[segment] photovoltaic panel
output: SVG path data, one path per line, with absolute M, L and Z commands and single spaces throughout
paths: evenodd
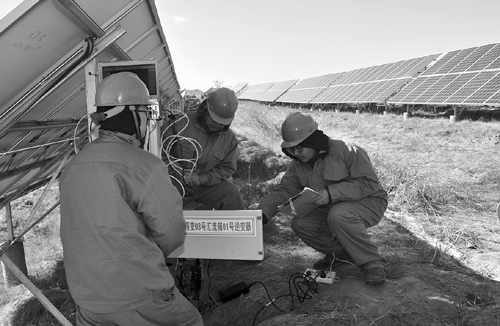
M 355 69 L 357 70 L 348 71 L 343 74 L 341 78 L 340 78 L 334 83 L 337 85 L 344 85 L 353 83 L 356 78 L 359 74 L 362 74 L 363 69 Z
M 249 90 L 245 90 L 239 97 L 239 98 L 249 100 L 258 100 L 259 96 L 264 92 L 270 88 L 274 83 L 275 82 L 269 82 L 271 83 L 256 84 L 255 87 Z
M 399 77 L 398 74 L 402 69 L 402 67 L 406 65 L 410 60 L 404 60 L 394 63 L 391 68 L 387 70 L 387 73 L 386 78 L 389 79 L 395 78 Z
M 310 101 L 309 99 L 317 95 L 321 90 L 319 89 L 306 88 L 304 89 L 290 89 L 276 100 L 277 102 L 290 103 L 306 104 Z
M 351 83 L 356 84 L 364 81 L 368 81 L 370 80 L 369 77 L 380 67 L 376 66 L 371 66 L 373 67 L 369 67 L 362 69 L 361 73 L 356 76 L 357 77 L 353 79 Z
M 467 58 L 468 55 L 472 53 L 475 49 L 476 48 L 470 48 L 468 49 L 464 49 L 462 50 L 455 56 L 444 65 L 442 66 L 437 70 L 436 70 L 434 74 L 445 74 L 449 73 L 458 65 Z
M 402 63 L 400 70 L 396 71 L 396 75 L 392 78 L 413 77 L 416 73 L 420 72 L 428 66 L 438 55 L 434 55 L 420 58 L 415 58 L 411 60 L 407 60 L 406 63 Z
M 394 104 L 430 104 L 493 105 L 491 98 L 495 96 L 496 77 L 500 71 L 500 43 L 496 43 L 465 49 L 452 51 L 442 56 L 426 71 L 414 79 L 387 102 Z
M 405 101 L 409 101 L 412 103 L 424 92 L 426 91 L 443 77 L 442 75 L 438 76 L 435 76 L 423 77 L 421 83 L 418 84 L 418 86 L 412 88 L 411 92 L 406 95 L 403 100 Z
M 402 86 L 403 82 L 402 80 L 398 80 L 394 79 L 389 81 L 378 90 L 372 94 L 370 98 L 367 99 L 367 102 L 373 103 L 374 102 L 379 103 L 385 101 L 385 100 Z
M 459 54 L 460 50 L 454 50 L 456 51 L 451 51 L 446 54 L 431 66 L 431 67 L 421 74 L 423 76 L 432 75 L 443 66 L 447 64 L 449 62 Z
M 342 86 L 337 86 L 337 85 L 328 88 L 321 93 L 317 96 L 316 96 L 312 102 L 313 103 L 329 103 L 325 101 L 325 98 L 333 98 L 337 97 L 339 93 L 343 90 Z
M 474 94 L 467 98 L 467 102 L 478 102 L 483 99 L 487 99 L 486 103 L 491 105 L 495 104 L 496 105 L 500 105 L 500 98 L 498 97 L 500 94 L 500 72 L 497 72 L 497 74 L 476 91 Z M 495 94 L 497 95 L 495 103 Z
M 472 73 L 467 75 L 471 75 L 471 78 L 459 89 L 454 94 L 444 101 L 444 103 L 453 104 L 461 104 L 465 102 L 467 98 L 473 94 L 485 84 L 493 78 L 498 72 L 492 71 L 485 71 L 476 74 Z M 480 101 L 483 102 L 484 100 Z
M 426 66 L 439 56 L 435 54 L 429 56 L 390 63 L 346 72 L 326 89 L 311 101 L 311 103 L 369 103 L 372 101 L 383 102 L 406 82 L 416 73 L 424 70 Z
M 294 85 L 283 95 L 276 99 L 277 102 L 290 103 L 301 103 L 305 104 L 309 103 L 316 97 L 321 93 L 326 90 L 328 86 L 335 82 L 335 81 L 343 75 L 338 73 L 336 74 L 332 74 L 324 75 L 316 77 L 308 78 L 301 80 Z
M 437 92 L 426 102 L 429 104 L 438 104 L 442 103 L 455 92 L 456 92 L 460 86 L 470 78 L 465 75 L 453 74 L 455 75 L 450 75 L 445 78 L 447 83 L 443 83 L 442 87 L 436 88 Z
M 239 94 L 236 96 L 240 99 L 246 99 L 250 97 L 252 93 L 253 90 L 259 86 L 257 85 L 247 85 L 247 87 Z
M 291 80 L 287 81 L 274 83 L 270 88 L 266 90 L 262 93 L 260 95 L 256 96 L 256 100 L 266 102 L 274 102 L 290 88 L 298 82 L 298 79 L 294 79 L 296 80 Z
M 239 83 L 231 89 L 236 93 L 237 94 L 243 91 L 244 89 L 248 84 L 248 82 L 243 82 Z
M 359 102 L 368 102 L 368 100 L 373 98 L 375 93 L 380 93 L 380 90 L 385 88 L 386 85 L 392 82 L 393 81 L 387 80 L 383 80 L 385 81 L 380 81 L 372 83 L 370 83 L 371 87 L 367 87 L 360 96 L 359 98 Z
M 464 72 L 465 71 L 474 64 L 491 49 L 494 45 L 495 44 L 488 44 L 490 45 L 486 45 L 475 48 L 473 52 L 464 59 L 451 70 L 450 73 Z
M 433 97 L 442 89 L 447 85 L 452 82 L 452 80 L 456 77 L 452 75 L 441 75 L 440 78 L 425 91 L 424 91 L 412 101 L 416 102 L 414 103 L 425 103 L 430 99 Z
M 353 93 L 354 94 L 359 90 L 364 88 L 368 85 L 366 84 L 353 84 L 351 85 L 346 85 L 345 92 L 342 93 L 337 100 L 337 102 L 342 103 L 346 103 L 348 100 L 349 99 L 353 97 Z
M 490 97 L 488 99 L 485 103 L 489 105 L 493 105 L 500 106 L 500 77 L 498 74 L 494 79 L 494 85 L 492 85 L 492 88 L 497 90 L 496 93 L 495 93 Z
M 372 94 L 373 90 L 378 87 L 381 83 L 385 83 L 384 82 L 376 81 L 374 82 L 366 83 L 364 87 L 362 88 L 357 89 L 355 92 L 350 94 L 350 100 L 351 100 L 355 103 L 364 103 L 366 102 L 369 95 Z
M 500 67 L 500 56 L 489 65 L 484 69 L 499 69 Z
M 477 71 L 486 69 L 490 64 L 499 58 L 500 58 L 500 43 L 496 43 L 498 44 L 493 44 L 493 47 L 492 47 L 481 57 L 473 64 L 465 71 Z

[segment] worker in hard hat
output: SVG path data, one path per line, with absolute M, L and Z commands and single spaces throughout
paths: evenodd
M 128 72 L 119 72 L 104 79 L 96 89 L 96 112 L 91 114 L 92 121 L 100 127 L 98 139 L 87 145 L 74 156 L 60 177 L 61 234 L 67 283 L 76 305 L 76 322 L 78 326 L 93 325 L 119 325 L 123 326 L 148 325 L 203 325 L 200 313 L 178 290 L 166 264 L 166 257 L 185 242 L 185 221 L 183 217 L 181 196 L 171 183 L 167 168 L 161 159 L 142 149 L 150 113 L 149 93 L 145 84 L 135 74 Z
M 195 209 L 203 206 L 219 210 L 244 210 L 244 203 L 238 187 L 229 180 L 236 171 L 236 165 L 238 142 L 230 126 L 238 106 L 238 100 L 233 90 L 222 87 L 209 94 L 207 98 L 198 106 L 197 110 L 181 115 L 170 114 L 162 132 L 162 137 L 164 152 L 164 161 L 169 167 L 175 185 L 183 196 L 185 209 Z
M 283 141 L 281 145 L 283 153 L 293 159 L 277 188 L 263 198 L 258 206 L 263 211 L 264 224 L 278 212 L 278 206 L 308 187 L 319 193 L 310 200 L 318 207 L 303 216 L 296 216 L 292 219 L 291 226 L 294 232 L 309 246 L 324 254 L 324 258 L 314 264 L 314 269 L 322 269 L 326 271 L 330 268 L 334 269 L 342 263 L 353 263 L 366 273 L 364 279 L 366 284 L 379 284 L 384 282 L 386 274 L 386 261 L 379 253 L 377 247 L 370 239 L 366 229 L 379 223 L 387 207 L 387 193 L 381 185 L 368 155 L 364 149 L 353 144 L 348 144 L 341 140 L 332 139 L 319 130 L 317 124 L 311 116 L 298 112 L 292 112 L 283 122 L 281 130 Z

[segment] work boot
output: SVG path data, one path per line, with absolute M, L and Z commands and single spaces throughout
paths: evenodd
M 369 285 L 373 285 L 382 284 L 385 280 L 385 275 L 386 277 L 385 270 L 381 267 L 374 267 L 376 268 L 372 268 L 365 270 L 365 284 Z
M 313 268 L 318 270 L 322 270 L 326 268 L 328 265 L 328 269 L 334 259 L 333 254 L 329 253 L 330 254 L 326 254 L 325 257 L 317 261 L 313 264 Z

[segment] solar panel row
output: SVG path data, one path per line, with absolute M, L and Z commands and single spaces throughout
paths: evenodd
M 344 72 L 313 77 L 301 80 L 290 88 L 279 97 L 271 96 L 267 97 L 265 94 L 273 89 L 273 86 L 261 93 L 257 94 L 255 89 L 245 91 L 239 98 L 244 99 L 256 99 L 262 101 L 269 100 L 273 98 L 277 101 L 284 103 L 313 104 L 338 103 L 343 103 L 350 102 L 361 103 L 382 102 L 402 86 L 405 82 L 417 72 L 423 70 L 437 55 L 429 56 L 407 60 L 376 66 Z
M 461 105 L 489 105 L 496 106 L 500 105 L 500 43 L 452 51 L 446 54 L 426 71 L 415 78 L 404 88 L 387 102 L 397 104 L 438 104 Z
M 325 75 L 303 79 L 292 83 L 269 83 L 257 85 L 249 85 L 238 98 L 243 99 L 271 102 L 306 104 L 353 103 L 429 104 L 472 105 L 500 105 L 500 42 L 476 47 L 452 51 L 442 55 L 437 54 L 344 72 Z

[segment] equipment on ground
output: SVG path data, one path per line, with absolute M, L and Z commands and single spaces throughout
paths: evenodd
M 264 259 L 262 220 L 262 214 L 261 210 L 184 210 L 184 216 L 186 223 L 186 238 L 184 244 L 172 253 L 168 258 L 190 258 L 213 259 L 242 260 L 250 260 L 255 261 Z
M 338 278 L 336 278 L 336 273 L 333 271 L 325 271 L 313 269 L 307 269 L 304 273 L 304 277 L 307 278 L 312 279 L 318 283 L 329 284 L 333 284 L 333 283 L 338 281 Z

